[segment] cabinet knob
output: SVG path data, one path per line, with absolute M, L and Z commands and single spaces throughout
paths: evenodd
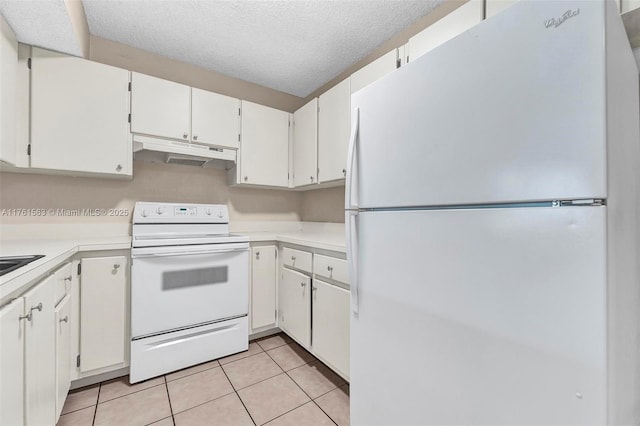
M 112 273 L 113 275 L 117 274 L 119 267 L 120 269 L 120 264 L 114 264 L 113 267 Z
M 31 321 L 32 319 L 32 314 L 30 311 L 28 314 L 23 316 L 19 316 L 19 320 L 24 320 Z
M 43 305 L 41 301 L 39 304 L 30 308 L 30 312 L 34 311 L 35 310 L 39 310 L 37 311 L 41 312 L 43 308 Z
M 196 136 L 195 134 L 193 137 L 193 140 L 197 140 L 198 138 L 197 134 Z
M 312 290 L 314 293 L 314 295 L 317 290 L 317 287 L 316 286 L 312 286 Z
M 122 165 L 118 164 L 116 167 L 116 171 L 120 172 L 120 170 L 121 172 L 123 168 Z
M 247 180 L 248 182 L 248 178 L 246 175 L 244 178 L 245 183 Z
M 188 138 L 188 133 L 183 133 L 183 138 L 186 139 Z
M 344 174 L 346 177 L 346 169 L 342 169 L 343 176 Z
M 61 323 L 63 322 L 66 323 L 68 322 L 68 316 L 66 316 L 58 321 Z
M 300 284 L 302 288 L 303 286 L 303 289 L 306 285 L 306 283 L 302 282 Z
M 328 266 L 327 269 L 329 272 L 332 272 L 333 268 L 334 267 Z
M 68 282 L 72 281 L 72 276 L 70 275 L 66 277 L 64 277 L 64 281 L 70 281 Z
M 311 182 L 315 181 L 314 180 L 314 178 L 312 175 L 310 178 Z
M 256 259 L 260 260 L 259 259 L 260 257 L 260 253 L 258 250 L 256 253 Z

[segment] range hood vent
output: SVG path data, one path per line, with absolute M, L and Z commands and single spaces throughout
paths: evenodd
M 212 160 L 195 157 L 173 154 L 167 154 L 166 164 L 175 164 L 195 166 L 199 167 L 203 167 Z
M 167 140 L 133 134 L 133 143 L 134 159 L 146 161 L 195 166 L 200 167 L 211 167 L 223 169 L 229 169 L 234 167 L 236 160 L 236 149 L 216 148 L 204 145 Z

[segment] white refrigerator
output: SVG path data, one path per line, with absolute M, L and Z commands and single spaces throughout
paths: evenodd
M 352 295 L 350 366 L 351 425 L 569 425 L 640 424 L 640 196 L 640 140 L 638 71 L 614 1 L 522 1 L 353 95 L 352 131 L 346 189 L 346 223 Z

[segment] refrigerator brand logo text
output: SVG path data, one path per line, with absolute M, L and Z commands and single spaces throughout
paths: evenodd
M 552 28 L 550 27 L 556 28 L 562 24 L 567 20 L 576 16 L 581 12 L 579 8 L 575 10 L 568 10 L 561 16 L 557 18 L 552 18 L 545 21 L 545 28 Z

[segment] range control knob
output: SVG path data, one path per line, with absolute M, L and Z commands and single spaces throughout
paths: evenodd
M 164 212 L 165 211 L 164 208 L 160 207 L 159 206 L 156 210 L 156 212 L 158 215 L 162 215 Z
M 145 209 L 144 208 L 141 212 L 141 216 L 143 217 L 147 217 L 148 215 L 148 211 Z
M 206 215 L 210 216 L 211 214 L 212 216 L 212 210 L 209 208 L 208 207 L 205 211 Z
M 222 219 L 224 216 L 222 212 L 223 211 L 218 211 L 218 218 Z

